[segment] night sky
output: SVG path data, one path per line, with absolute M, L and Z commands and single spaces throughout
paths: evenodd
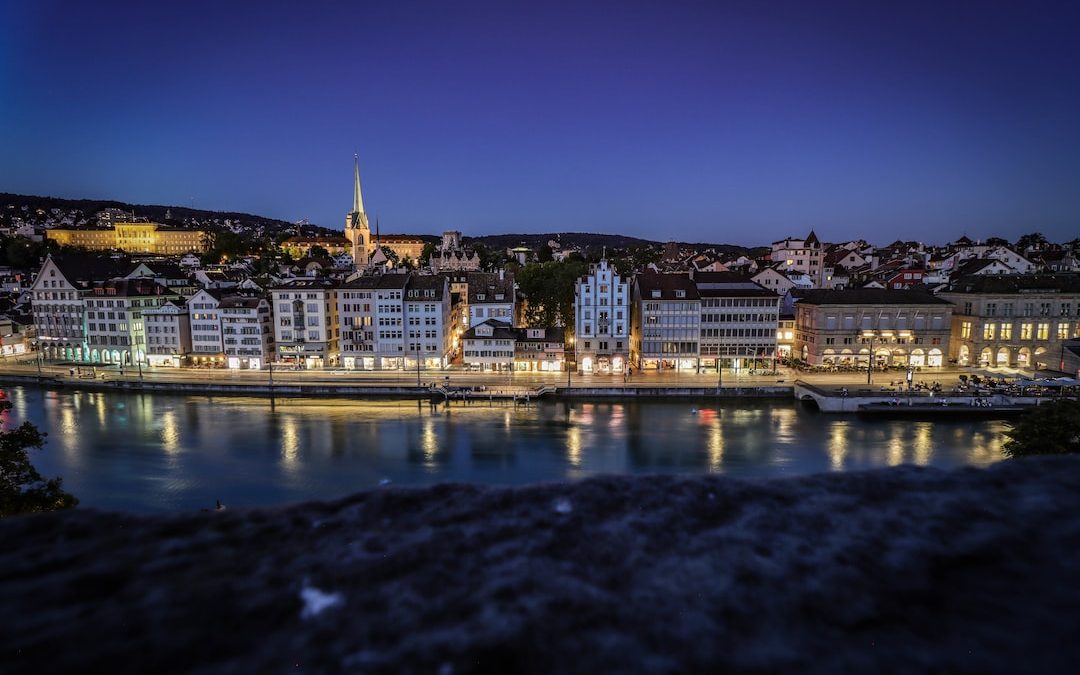
M 860 237 L 882 244 L 903 236 L 941 243 L 962 235 L 1014 237 L 1036 229 L 1057 241 L 1080 236 L 1080 2 L 878 2 L 602 3 L 144 2 L 0 0 L 0 191 L 244 211 L 340 228 L 350 204 L 353 152 L 359 152 L 367 211 L 386 231 L 433 233 L 452 227 L 470 234 L 533 231 L 599 231 L 654 238 L 756 244 L 815 229 L 828 242 Z

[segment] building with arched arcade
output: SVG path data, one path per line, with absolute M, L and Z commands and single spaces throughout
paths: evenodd
M 1080 337 L 1080 277 L 1073 275 L 1052 275 L 1007 275 L 969 276 L 958 279 L 938 295 L 954 304 L 950 357 L 960 366 L 1011 367 L 1030 369 L 1059 369 L 1064 344 L 1067 340 Z
M 872 358 L 875 366 L 928 367 L 943 367 L 949 349 L 952 306 L 951 302 L 922 291 L 912 290 L 864 289 L 819 289 L 800 291 L 795 306 L 795 338 L 793 356 L 815 366 L 867 366 Z
M 37 347 L 43 358 L 51 360 L 84 361 L 90 357 L 87 349 L 84 295 L 92 291 L 95 282 L 122 276 L 125 270 L 123 264 L 111 258 L 85 255 L 57 256 L 49 255 L 36 276 L 30 290 L 34 320 L 37 331 Z

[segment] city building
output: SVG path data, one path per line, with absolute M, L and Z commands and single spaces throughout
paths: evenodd
M 514 370 L 524 372 L 561 372 L 566 368 L 565 354 L 565 330 L 560 327 L 535 327 L 533 328 L 515 328 L 516 339 L 514 343 Z
M 410 274 L 404 297 L 404 309 L 406 336 L 405 368 L 410 369 L 418 367 L 428 369 L 445 368 L 449 363 L 451 351 L 451 300 L 448 279 L 444 276 Z
M 795 282 L 787 276 L 776 269 L 772 267 L 765 267 L 753 275 L 751 279 L 759 285 L 768 289 L 780 296 L 784 295 L 797 286 Z
M 295 259 L 311 256 L 314 248 L 318 247 L 326 251 L 330 257 L 352 252 L 352 244 L 350 240 L 344 237 L 332 236 L 316 236 L 312 237 L 300 236 L 294 236 L 282 241 L 281 249 Z
M 187 305 L 190 315 L 191 345 L 191 359 L 194 365 L 201 366 L 224 367 L 225 363 L 221 318 L 219 307 L 224 296 L 222 291 L 216 290 L 201 289 L 189 299 Z
M 515 350 L 518 334 L 516 330 L 505 323 L 495 320 L 486 320 L 469 328 L 462 336 L 462 346 L 463 362 L 467 369 L 485 372 L 497 372 L 510 371 L 514 368 Z
M 274 340 L 277 358 L 283 363 L 303 368 L 320 368 L 339 364 L 338 340 L 340 329 L 338 321 L 336 293 L 338 282 L 323 278 L 296 278 L 270 289 L 274 316 Z
M 694 272 L 692 278 L 700 298 L 700 355 L 702 368 L 728 367 L 736 370 L 758 368 L 766 365 L 772 366 L 777 355 L 779 306 L 781 298 L 774 292 L 760 286 L 744 275 L 728 272 Z
M 474 250 L 463 248 L 461 241 L 461 231 L 444 231 L 439 248 L 431 256 L 428 263 L 429 267 L 435 272 L 448 271 L 479 271 L 481 262 L 479 256 Z
M 158 307 L 153 307 L 143 310 L 147 344 L 147 365 L 158 367 L 180 367 L 185 365 L 192 346 L 191 342 L 190 315 L 184 299 L 166 301 Z
M 778 358 L 787 359 L 792 357 L 795 343 L 795 317 L 793 312 L 787 312 L 780 310 L 776 336 L 777 340 L 776 354 Z
M 85 297 L 86 313 L 86 338 L 89 357 L 83 360 L 92 363 L 130 365 L 147 365 L 146 323 L 143 314 L 146 310 L 158 307 L 167 301 L 180 301 L 180 296 L 151 280 L 145 279 L 116 279 L 96 284 Z
M 494 319 L 510 325 L 514 323 L 516 307 L 516 289 L 513 275 L 501 271 L 497 273 L 471 272 L 466 274 L 467 292 L 465 309 L 467 313 L 462 315 L 468 317 L 465 328 L 481 323 L 489 319 Z
M 159 255 L 180 255 L 192 252 L 202 252 L 208 249 L 209 233 L 203 230 L 173 227 L 151 222 L 120 222 L 111 227 L 103 227 L 53 228 L 46 231 L 47 238 L 62 246 L 80 247 L 91 250 L 120 250 L 131 253 L 143 253 Z
M 375 312 L 374 351 L 375 365 L 376 369 L 403 369 L 405 365 L 405 294 L 409 279 L 409 273 L 385 273 L 378 276 L 374 291 Z
M 948 301 L 920 290 L 863 289 L 817 289 L 800 291 L 795 306 L 795 333 L 794 356 L 814 366 L 845 365 L 867 365 L 872 353 L 875 367 L 893 366 L 932 367 L 942 366 L 949 349 L 950 325 L 953 305 Z
M 1066 341 L 1080 337 L 1080 277 L 1073 275 L 1013 275 L 963 276 L 952 281 L 947 289 L 939 293 L 940 297 L 953 303 L 951 351 L 948 356 L 959 365 L 1006 366 L 1030 369 L 1055 368 L 1062 358 L 1062 349 Z
M 363 275 L 348 281 L 341 285 L 337 293 L 338 317 L 341 324 L 339 342 L 342 365 L 347 370 L 376 370 L 376 347 L 375 324 L 378 314 L 376 310 L 375 291 L 380 277 L 373 275 Z
M 771 261 L 779 266 L 781 270 L 803 272 L 809 276 L 814 287 L 821 286 L 825 258 L 823 248 L 814 231 L 812 230 L 805 239 L 786 238 L 772 243 L 771 248 Z
M 634 277 L 631 314 L 630 359 L 632 366 L 640 370 L 698 370 L 700 365 L 701 301 L 695 284 L 688 274 L 647 272 Z
M 410 262 L 415 267 L 419 262 L 426 243 L 421 237 L 410 235 L 376 235 L 376 244 L 379 248 L 388 249 L 394 253 L 400 263 Z
M 226 367 L 230 369 L 249 369 L 256 370 L 266 368 L 274 357 L 273 322 L 270 304 L 266 298 L 257 296 L 232 295 L 222 299 L 217 309 L 220 319 Z
M 591 265 L 589 273 L 576 281 L 575 288 L 575 332 L 573 345 L 576 349 L 577 371 L 585 373 L 610 373 L 623 374 L 629 365 L 630 347 L 630 293 L 628 281 L 622 280 L 604 257 L 599 263 Z
M 29 288 L 38 348 L 43 358 L 76 361 L 90 360 L 87 346 L 84 296 L 93 291 L 93 283 L 123 276 L 123 266 L 110 258 L 86 255 L 48 256 Z

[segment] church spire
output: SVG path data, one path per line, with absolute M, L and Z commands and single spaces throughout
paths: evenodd
M 355 214 L 364 213 L 361 191 L 359 169 L 358 162 L 358 155 L 354 154 L 354 197 L 352 213 Z

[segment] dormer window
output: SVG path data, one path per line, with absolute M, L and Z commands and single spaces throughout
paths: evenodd
M 661 292 L 659 289 L 655 289 L 651 291 L 651 297 L 654 298 L 660 298 L 661 296 Z
M 675 292 L 677 298 L 685 298 L 686 296 L 685 290 L 679 289 L 678 288 Z
M 477 295 L 477 300 L 479 301 L 483 301 L 486 299 L 486 295 L 482 293 L 478 294 Z

